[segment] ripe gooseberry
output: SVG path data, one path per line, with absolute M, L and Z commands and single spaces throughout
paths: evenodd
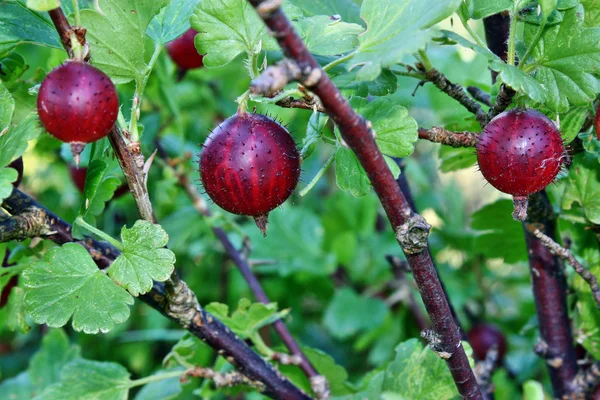
M 199 54 L 194 44 L 194 37 L 198 32 L 191 28 L 181 36 L 167 44 L 167 50 L 170 57 L 178 67 L 184 70 L 199 68 L 203 67 L 203 55 Z
M 300 157 L 293 138 L 283 126 L 265 115 L 249 113 L 241 113 L 233 116 L 224 121 L 214 129 L 205 142 L 200 157 L 200 172 L 201 180 L 208 196 L 220 207 L 234 214 L 252 216 L 260 230 L 265 234 L 268 220 L 268 213 L 281 204 L 291 195 L 298 182 L 300 174 Z
M 48 74 L 42 83 L 38 94 L 37 107 L 40 119 L 45 129 L 52 135 L 63 142 L 70 143 L 73 154 L 77 162 L 85 144 L 101 139 L 108 134 L 116 121 L 119 107 L 119 101 L 115 86 L 107 75 L 98 69 L 86 63 L 70 61 L 56 68 Z
M 478 360 L 485 360 L 487 353 L 494 347 L 496 347 L 498 354 L 496 362 L 501 363 L 507 350 L 507 342 L 505 337 L 502 333 L 496 326 L 489 324 L 476 324 L 467 334 L 468 340 Z
M 565 155 L 565 151 L 560 133 L 555 124 L 543 114 L 531 109 L 520 109 L 516 108 L 502 113 L 493 119 L 484 129 L 477 145 L 477 159 L 481 172 L 488 182 L 497 189 L 503 192 L 514 196 L 515 210 L 513 217 L 518 220 L 525 220 L 527 213 L 527 196 L 543 189 L 554 180 L 561 168 Z

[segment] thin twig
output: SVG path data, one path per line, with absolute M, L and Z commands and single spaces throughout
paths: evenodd
M 501 113 L 506 110 L 511 103 L 516 93 L 513 89 L 502 83 L 499 92 L 496 98 L 496 102 L 490 110 L 487 116 L 488 120 L 490 121 L 495 117 Z
M 528 225 L 527 228 L 534 236 L 538 238 L 545 247 L 549 249 L 552 254 L 556 255 L 570 264 L 581 277 L 590 287 L 593 296 L 599 308 L 600 308 L 600 288 L 596 276 L 594 275 L 580 263 L 576 259 L 570 250 L 563 247 L 547 235 L 542 232 L 534 225 Z
M 573 381 L 573 385 L 575 389 L 575 393 L 587 393 L 591 391 L 595 388 L 600 384 L 600 361 L 592 364 L 589 368 L 585 370 L 581 370 L 577 375 Z
M 429 129 L 418 128 L 418 134 L 420 139 L 424 139 L 429 141 L 446 145 L 457 148 L 464 147 L 475 147 L 479 140 L 479 134 L 467 131 L 459 132 L 455 132 L 447 130 L 441 127 L 433 127 Z
M 374 140 L 371 124 L 355 112 L 306 47 L 281 9 L 281 1 L 273 0 L 249 0 L 272 33 L 282 49 L 284 56 L 294 61 L 301 72 L 300 83 L 320 98 L 324 108 L 339 128 L 342 138 L 353 151 L 366 172 L 396 234 L 397 239 L 403 250 L 410 265 L 426 308 L 431 317 L 433 328 L 440 341 L 438 349 L 449 356 L 445 359 L 460 394 L 467 399 L 481 399 L 482 395 L 462 345 L 460 335 L 430 256 L 427 241 L 429 226 L 423 218 L 412 212 Z

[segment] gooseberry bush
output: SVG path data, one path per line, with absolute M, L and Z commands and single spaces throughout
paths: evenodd
M 389 400 L 590 398 L 600 391 L 600 201 L 600 112 L 600 3 L 592 0 L 96 0 L 5 0 L 0 7 L 0 399 L 288 399 Z

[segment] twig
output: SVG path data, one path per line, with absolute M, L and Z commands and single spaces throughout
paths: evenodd
M 514 90 L 503 83 L 500 88 L 499 92 L 496 98 L 496 102 L 490 110 L 487 116 L 488 120 L 490 121 L 495 117 L 507 109 L 507 107 L 512 103 L 513 97 L 517 94 Z
M 595 388 L 600 384 L 600 362 L 596 362 L 591 365 L 587 370 L 583 370 L 579 372 L 573 381 L 573 385 L 575 389 L 575 393 L 586 393 L 591 391 Z
M 246 257 L 241 255 L 230 240 L 226 232 L 220 227 L 213 226 L 212 229 L 215 235 L 222 244 L 226 252 L 246 280 L 250 288 L 257 300 L 265 304 L 271 303 L 269 299 L 249 264 Z M 175 168 L 171 164 L 166 153 L 157 139 L 158 154 L 177 177 L 179 185 L 184 189 L 191 200 L 195 209 L 202 215 L 206 217 L 213 216 L 205 200 L 198 192 L 195 186 L 191 184 L 188 176 Z M 303 352 L 282 320 L 277 320 L 272 324 L 286 346 L 292 354 L 292 357 L 299 357 L 301 362 L 298 364 L 308 378 L 312 379 L 319 376 L 319 374 Z
M 462 147 L 475 147 L 479 140 L 479 134 L 465 131 L 461 132 L 455 132 L 447 130 L 441 127 L 433 127 L 429 129 L 418 128 L 418 134 L 420 139 L 424 139 L 429 141 L 446 145 L 457 148 Z
M 498 350 L 497 346 L 494 346 L 487 352 L 485 360 L 477 362 L 475 368 L 475 374 L 480 387 L 484 388 L 487 393 L 491 393 L 493 388 L 491 386 L 491 376 L 497 364 L 498 358 Z
M 527 226 L 528 231 L 538 238 L 545 247 L 549 249 L 552 254 L 556 255 L 570 264 L 581 277 L 590 287 L 593 296 L 599 308 L 600 308 L 600 289 L 597 278 L 587 269 L 580 263 L 576 259 L 570 250 L 563 247 L 541 231 L 537 226 L 531 224 Z
M 468 93 L 475 99 L 480 102 L 488 106 L 491 106 L 491 98 L 490 94 L 475 86 L 468 86 L 467 89 Z
M 302 109 L 315 110 L 319 112 L 325 112 L 325 110 L 321 104 L 316 101 L 311 102 L 304 99 L 296 99 L 292 97 L 287 97 L 283 99 L 276 102 L 275 104 L 283 108 L 297 108 Z
M 476 119 L 483 128 L 488 123 L 488 117 L 480 105 L 469 96 L 462 86 L 452 83 L 446 76 L 436 69 L 432 69 L 426 72 L 426 80 L 433 83 L 436 87 L 456 100 L 467 109 L 467 110 L 475 115 Z
M 264 394 L 276 399 L 293 399 L 306 400 L 311 399 L 277 371 L 220 321 L 206 311 L 199 305 L 195 296 L 183 281 L 177 281 L 176 296 L 168 295 L 163 284 L 155 282 L 151 291 L 139 298 L 208 344 L 250 379 L 262 382 L 265 386 Z M 15 189 L 1 206 L 15 216 L 23 212 L 30 212 L 34 209 L 40 209 L 36 214 L 45 219 L 38 218 L 33 222 L 44 226 L 32 230 L 32 232 L 47 231 L 54 232 L 46 237 L 60 245 L 71 242 L 79 243 L 86 248 L 100 268 L 107 268 L 119 255 L 119 251 L 109 244 L 87 237 L 80 241 L 74 240 L 71 234 L 71 226 L 21 191 Z
M 192 377 L 209 379 L 213 380 L 217 388 L 232 387 L 242 385 L 253 387 L 259 391 L 263 391 L 265 387 L 263 383 L 259 381 L 253 380 L 238 372 L 221 373 L 208 368 L 198 367 L 187 370 L 181 378 L 181 380 L 185 380 L 188 376 Z
M 397 235 L 397 239 L 404 251 L 432 322 L 433 328 L 440 339 L 439 349 L 450 355 L 446 360 L 459 392 L 466 399 L 481 399 L 481 394 L 463 347 L 458 329 L 455 323 L 435 269 L 433 265 L 427 245 L 427 224 L 423 219 L 412 212 L 375 142 L 369 123 L 356 113 L 327 75 L 322 70 L 280 8 L 281 1 L 273 0 L 249 0 L 279 43 L 285 57 L 294 60 L 301 72 L 300 83 L 320 98 L 324 108 L 332 119 L 338 126 L 343 139 L 354 152 L 367 174 Z

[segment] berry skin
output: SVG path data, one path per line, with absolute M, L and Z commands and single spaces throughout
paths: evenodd
M 232 116 L 216 127 L 204 144 L 204 148 L 200 156 L 200 174 L 203 185 L 210 198 L 220 207 L 234 214 L 252 216 L 263 233 L 265 232 L 268 213 L 281 204 L 291 195 L 298 182 L 300 174 L 300 157 L 294 141 L 288 131 L 278 123 L 266 116 L 259 114 L 245 113 Z
M 204 56 L 199 54 L 194 44 L 194 37 L 198 32 L 191 28 L 178 38 L 167 44 L 167 50 L 170 57 L 178 67 L 184 70 L 199 68 L 204 67 L 203 60 Z
M 480 137 L 477 147 L 477 159 L 481 172 L 489 183 L 497 189 L 505 193 L 513 195 L 515 200 L 515 219 L 524 220 L 526 216 L 526 206 L 527 196 L 543 189 L 554 180 L 562 166 L 565 151 L 560 133 L 551 120 L 541 113 L 535 110 L 513 109 L 502 113 L 493 119 L 485 128 Z
M 119 106 L 119 101 L 115 86 L 107 75 L 89 64 L 74 61 L 70 61 L 58 67 L 49 73 L 42 83 L 38 94 L 37 107 L 40 120 L 47 131 L 55 137 L 64 142 L 79 145 L 81 151 L 83 144 L 93 142 L 106 136 L 112 128 L 117 118 Z
M 493 346 L 497 346 L 498 353 L 497 364 L 501 363 L 507 350 L 507 343 L 506 339 L 500 330 L 492 324 L 477 324 L 467 334 L 468 340 L 478 360 L 485 360 L 487 354 Z

